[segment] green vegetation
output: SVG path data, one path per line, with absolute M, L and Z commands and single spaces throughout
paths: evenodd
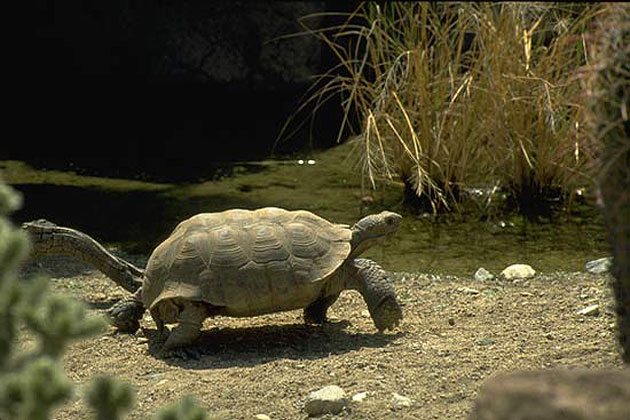
M 321 39 L 337 57 L 339 64 L 317 79 L 301 110 L 314 103 L 316 111 L 324 101 L 341 96 L 346 117 L 338 134 L 356 117 L 360 123 L 355 150 L 362 163 L 363 175 L 374 188 L 379 183 L 403 182 L 406 200 L 426 211 L 461 210 L 462 192 L 469 187 L 498 187 L 506 192 L 510 201 L 525 215 L 548 214 L 555 203 L 566 203 L 588 179 L 583 170 L 591 158 L 583 127 L 583 109 L 577 101 L 581 83 L 573 75 L 588 59 L 584 34 L 598 9 L 596 5 L 545 3 L 458 3 L 396 2 L 382 4 L 367 2 L 360 5 L 343 24 L 321 29 L 308 27 L 309 16 L 301 20 L 306 32 Z
M 104 319 L 87 315 L 84 305 L 70 298 L 54 295 L 49 292 L 47 279 L 41 278 L 26 280 L 17 278 L 18 267 L 28 253 L 28 240 L 24 234 L 12 226 L 6 216 L 21 205 L 21 197 L 5 184 L 0 181 L 0 318 L 2 322 L 0 326 L 0 419 L 43 420 L 50 419 L 55 408 L 72 397 L 75 386 L 65 375 L 61 367 L 60 359 L 69 342 L 100 333 L 106 325 Z M 133 392 L 131 387 L 107 376 L 98 376 L 85 389 L 86 400 L 94 410 L 96 419 L 117 420 L 133 406 Z M 192 398 L 188 397 L 171 407 L 165 409 L 156 417 L 161 420 L 202 420 L 208 417 Z M 29 334 L 35 337 L 38 344 L 34 349 L 18 349 L 17 338 L 23 334 Z
M 614 260 L 612 272 L 616 279 L 613 285 L 617 303 L 619 340 L 624 351 L 624 361 L 630 364 L 630 116 L 630 6 L 626 4 L 609 4 L 604 10 L 599 29 L 595 34 L 595 48 L 594 59 L 586 73 L 586 90 L 588 94 L 588 121 L 595 147 L 602 150 L 595 171 L 599 179 Z

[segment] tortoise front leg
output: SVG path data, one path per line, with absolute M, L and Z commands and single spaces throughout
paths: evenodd
M 385 271 L 375 262 L 368 259 L 356 259 L 346 263 L 344 269 L 348 288 L 356 290 L 362 295 L 368 307 L 369 312 L 377 329 L 381 331 L 395 328 L 401 321 L 403 317 L 401 308 L 397 300 L 394 289 L 392 280 L 388 277 Z
M 322 296 L 308 306 L 304 310 L 304 319 L 306 324 L 324 324 L 327 320 L 326 312 L 331 305 L 335 303 L 339 296 L 339 293 L 331 295 Z

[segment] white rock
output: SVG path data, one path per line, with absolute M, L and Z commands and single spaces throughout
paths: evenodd
M 309 393 L 305 401 L 304 410 L 309 416 L 316 416 L 328 413 L 336 414 L 340 412 L 349 404 L 344 390 L 338 386 L 334 385 L 329 385 L 319 390 Z
M 271 420 L 271 419 L 268 415 L 264 414 L 257 414 L 255 417 L 255 419 L 260 420 Z
M 367 392 L 360 392 L 352 396 L 352 401 L 355 402 L 363 402 L 364 400 L 367 396 L 368 395 Z
M 481 266 L 474 274 L 474 279 L 478 281 L 486 281 L 494 279 L 494 275 Z
M 397 393 L 392 393 L 392 397 L 391 402 L 394 406 L 399 407 L 410 407 L 412 403 L 412 400 Z
M 599 314 L 599 305 L 595 304 L 594 304 L 582 309 L 577 312 L 580 315 L 591 316 L 595 316 Z
M 524 264 L 513 264 L 504 269 L 501 273 L 501 276 L 508 280 L 521 279 L 525 279 L 533 277 L 537 273 L 530 265 Z
M 479 290 L 473 288 L 465 287 L 461 287 L 457 289 L 457 290 L 463 293 L 468 294 L 476 295 L 480 293 Z
M 586 271 L 593 274 L 601 274 L 606 273 L 610 270 L 612 263 L 612 257 L 606 257 L 587 262 L 585 266 Z

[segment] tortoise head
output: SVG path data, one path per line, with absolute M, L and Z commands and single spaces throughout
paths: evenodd
M 396 213 L 388 211 L 384 211 L 380 213 L 369 215 L 361 219 L 351 228 L 352 232 L 352 256 L 355 257 L 373 245 L 384 241 L 393 235 L 398 229 L 402 221 L 402 216 Z

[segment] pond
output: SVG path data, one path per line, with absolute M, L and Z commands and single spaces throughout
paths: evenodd
M 21 161 L 0 161 L 0 169 L 5 180 L 24 195 L 24 207 L 12 216 L 15 223 L 41 218 L 81 230 L 121 252 L 146 258 L 157 244 L 167 237 L 177 223 L 197 213 L 219 211 L 237 207 L 250 209 L 268 206 L 310 210 L 334 222 L 352 224 L 362 215 L 387 209 L 401 213 L 405 218 L 400 232 L 386 244 L 368 251 L 365 256 L 375 259 L 389 271 L 422 272 L 470 276 L 481 266 L 496 274 L 509 264 L 526 263 L 543 272 L 566 271 L 582 271 L 587 261 L 610 255 L 602 217 L 596 209 L 585 207 L 573 214 L 548 223 L 531 223 L 518 216 L 501 219 L 500 215 L 488 221 L 434 221 L 426 215 L 410 214 L 402 204 L 402 187 L 394 184 L 386 188 L 373 191 L 362 187 L 360 171 L 348 158 L 348 146 L 342 145 L 314 155 L 290 160 L 235 163 L 225 176 L 198 182 L 174 183 L 105 178 L 31 167 Z M 362 204 L 366 195 L 372 196 L 368 207 Z

